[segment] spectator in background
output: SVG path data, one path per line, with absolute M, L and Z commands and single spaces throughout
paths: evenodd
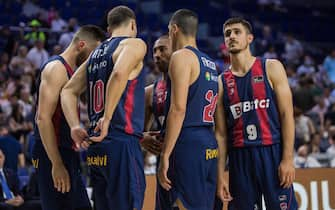
M 20 143 L 13 137 L 9 135 L 9 132 L 7 126 L 1 125 L 0 128 L 0 148 L 3 152 L 7 158 L 6 159 L 5 164 L 5 168 L 8 168 L 17 173 L 18 167 L 22 167 L 21 168 L 25 167 L 25 159 Z
M 293 92 L 298 88 L 299 84 L 298 85 L 298 80 L 297 78 L 295 69 L 293 65 L 287 65 L 286 67 L 286 71 L 287 75 L 290 88 L 294 91 Z
M 34 1 L 26 0 L 22 0 L 23 5 L 22 7 L 22 11 L 23 15 L 24 15 L 29 18 L 29 17 L 33 17 L 37 15 L 41 10 L 41 9 L 36 3 L 36 1 L 32 0 Z
M 328 55 L 325 59 L 323 63 L 323 67 L 327 73 L 329 77 L 333 84 L 334 82 L 335 84 L 335 49 L 333 49 L 330 54 L 331 55 Z
M 19 105 L 19 103 L 18 103 L 14 105 L 13 104 L 13 108 L 12 113 L 9 119 L 9 123 L 10 133 L 15 139 L 20 140 L 20 142 L 23 142 L 24 138 L 24 137 L 29 131 L 29 127 L 23 116 L 23 107 Z
M 28 33 L 24 36 L 24 39 L 27 43 L 29 47 L 33 46 L 36 42 L 37 41 L 42 41 L 44 43 L 46 40 L 46 36 L 44 32 L 40 31 L 39 27 L 41 26 L 40 22 L 38 20 L 34 19 L 29 23 L 29 27 L 30 26 L 32 31 Z
M 278 59 L 278 55 L 277 54 L 274 46 L 272 45 L 270 46 L 269 47 L 268 51 L 265 52 L 263 56 L 264 58 L 269 59 Z
M 20 92 L 20 96 L 18 102 L 18 103 L 22 108 L 22 114 L 23 118 L 26 118 L 32 111 L 32 96 L 30 94 L 30 89 L 24 88 L 22 88 Z
M 27 73 L 32 71 L 32 65 L 30 61 L 29 61 L 27 57 L 28 49 L 25 45 L 21 45 L 18 49 L 18 54 L 11 59 L 9 67 L 10 67 L 11 73 L 12 75 L 19 76 L 23 74 L 23 73 Z
M 35 42 L 35 46 L 29 50 L 28 54 L 27 55 L 28 60 L 32 63 L 33 67 L 34 70 L 39 69 L 43 63 L 44 63 L 48 60 L 49 56 L 48 52 L 45 50 L 44 46 L 44 42 L 40 40 L 36 40 Z
M 304 56 L 304 60 L 303 64 L 302 64 L 298 67 L 297 72 L 298 76 L 302 75 L 303 74 L 310 75 L 316 72 L 315 70 L 314 63 L 314 62 L 311 56 L 307 55 Z
M 315 87 L 313 79 L 304 75 L 300 75 L 302 76 L 299 79 L 299 86 L 293 93 L 293 97 L 294 105 L 300 109 L 303 111 L 301 112 L 306 112 L 308 111 L 316 104 L 314 99 L 315 97 Z
M 311 135 L 310 148 L 311 153 L 313 154 L 317 154 L 321 153 L 320 142 L 321 144 L 321 134 L 319 132 L 315 132 L 315 133 Z
M 3 153 L 0 148 L 0 191 L 2 192 L 0 195 L 0 209 L 3 210 L 41 210 L 41 206 L 39 202 L 37 201 L 29 201 L 25 202 L 22 196 L 22 193 L 19 188 L 20 184 L 18 177 L 14 172 L 6 167 L 5 168 L 6 157 L 4 153 Z
M 295 65 L 299 64 L 300 59 L 303 53 L 303 48 L 300 42 L 294 38 L 292 34 L 287 34 L 285 45 L 285 52 L 283 55 L 284 60 L 285 58 L 286 63 L 291 64 L 295 64 Z
M 60 45 L 56 44 L 58 45 L 54 45 L 52 51 L 52 56 L 61 54 L 65 49 L 63 49 Z
M 15 40 L 15 37 L 10 30 L 9 26 L 8 25 L 4 25 L 1 27 L 0 34 L 0 52 L 2 51 L 8 55 L 10 57 L 12 57 L 15 51 L 16 51 L 17 43 Z
M 51 22 L 51 30 L 55 32 L 61 32 L 65 30 L 67 26 L 67 22 L 60 17 L 59 11 L 55 11 L 53 20 Z
M 308 145 L 307 144 L 303 144 L 305 145 L 300 146 L 297 152 L 297 156 L 295 158 L 295 167 L 298 168 L 316 168 L 321 167 L 321 165 L 317 159 L 310 155 L 310 150 Z
M 315 133 L 315 128 L 311 119 L 307 116 L 303 114 L 302 110 L 297 107 L 294 107 L 294 111 L 295 129 L 295 136 L 296 140 L 295 143 L 295 148 L 297 148 L 301 145 L 310 142 L 310 136 Z
M 70 25 L 68 25 L 67 30 L 66 32 L 62 33 L 62 34 L 59 39 L 58 43 L 61 47 L 62 50 L 66 49 L 69 44 L 70 44 L 73 37 L 75 33 L 75 29 L 74 26 Z
M 330 140 L 330 144 L 331 144 L 328 148 L 326 152 L 329 156 L 331 159 L 335 159 L 335 135 L 334 135 L 332 136 L 331 136 Z

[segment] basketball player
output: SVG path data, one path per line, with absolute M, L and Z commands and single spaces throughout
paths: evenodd
M 123 210 L 142 209 L 145 189 L 145 178 L 143 168 L 143 157 L 139 141 L 142 137 L 144 126 L 144 99 L 145 95 L 144 84 L 143 59 L 146 53 L 146 44 L 140 39 L 135 38 L 137 34 L 136 18 L 132 10 L 124 6 L 118 6 L 109 11 L 107 19 L 109 32 L 111 37 L 94 50 L 88 60 L 83 64 L 65 87 L 62 93 L 62 105 L 67 120 L 71 128 L 72 137 L 78 142 L 83 141 L 87 134 L 79 125 L 79 120 L 75 110 L 78 96 L 87 88 L 88 100 L 88 111 L 90 123 L 89 133 L 90 140 L 95 142 L 88 147 L 87 162 L 91 170 L 91 177 L 96 210 L 105 210 L 118 209 Z M 82 146 L 88 146 L 86 141 Z
M 86 191 L 80 176 L 80 164 L 79 155 L 74 149 L 74 143 L 71 138 L 70 129 L 65 120 L 61 107 L 60 100 L 60 93 L 62 88 L 72 75 L 77 67 L 87 58 L 92 50 L 105 39 L 105 33 L 99 28 L 92 25 L 87 25 L 82 27 L 75 34 L 70 45 L 62 54 L 52 57 L 42 66 L 38 80 L 37 104 L 36 123 L 34 127 L 35 131 L 34 133 L 36 140 L 33 152 L 33 163 L 36 168 L 43 210 L 61 210 L 90 209 L 90 205 Z M 79 111 L 75 110 L 76 114 Z
M 153 58 L 155 63 L 161 74 L 160 78 L 152 84 L 146 87 L 145 90 L 145 131 L 150 131 L 150 132 L 144 134 L 144 138 L 141 142 L 141 146 L 148 151 L 156 155 L 159 155 L 161 151 L 161 142 L 157 141 L 154 137 L 159 133 L 162 127 L 164 116 L 164 111 L 167 91 L 166 88 L 166 84 L 169 62 L 171 54 L 171 46 L 168 35 L 163 35 L 156 40 L 153 47 Z M 158 132 L 151 132 L 150 130 L 154 122 L 156 123 Z
M 262 209 L 261 196 L 264 196 L 266 208 L 271 210 L 298 209 L 292 185 L 295 174 L 293 159 L 294 127 L 292 97 L 283 65 L 277 60 L 255 58 L 250 51 L 250 45 L 253 41 L 252 28 L 249 22 L 241 18 L 231 18 L 225 22 L 223 28 L 225 43 L 230 53 L 231 67 L 223 73 L 219 81 L 223 89 L 219 96 L 218 108 L 216 114 L 216 121 L 217 139 L 224 142 L 223 150 L 228 148 L 229 164 L 229 188 L 233 199 L 229 204 L 229 210 L 252 209 Z M 224 185 L 220 184 L 219 192 L 223 192 Z M 219 176 L 219 180 L 224 179 Z
M 164 123 L 166 126 L 163 146 L 160 158 L 158 178 L 161 185 L 164 189 L 170 191 L 172 203 L 176 203 L 181 210 L 187 209 L 192 210 L 212 210 L 213 206 L 216 187 L 218 146 L 213 131 L 213 115 L 215 110 L 218 90 L 217 75 L 216 67 L 214 61 L 205 54 L 197 49 L 196 42 L 196 36 L 198 25 L 198 19 L 196 14 L 190 10 L 182 9 L 175 12 L 169 22 L 169 36 L 171 40 L 173 52 L 169 66 L 169 74 L 167 100 L 167 107 L 168 113 Z
M 167 75 L 170 57 L 171 55 L 171 46 L 170 41 L 168 35 L 163 35 L 156 40 L 153 47 L 153 55 L 154 61 L 157 67 L 162 74 L 160 78 L 151 85 L 147 86 L 145 89 L 145 130 L 150 132 L 145 132 L 141 145 L 147 151 L 158 156 L 158 163 L 159 161 L 159 155 L 161 152 L 162 145 L 161 138 L 159 133 L 162 128 L 162 125 L 164 121 L 167 89 L 166 88 L 166 82 L 168 75 Z M 158 210 L 167 209 L 171 209 L 171 205 L 172 206 L 169 192 L 167 191 L 159 185 L 157 179 L 156 192 L 156 196 L 155 209 Z M 151 126 L 155 120 L 158 131 L 150 131 Z M 173 210 L 178 210 L 178 207 L 174 207 Z

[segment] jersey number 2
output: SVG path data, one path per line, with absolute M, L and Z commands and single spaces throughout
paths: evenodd
M 99 113 L 100 112 L 104 109 L 104 84 L 102 80 L 97 80 L 93 86 L 93 82 L 90 82 L 90 90 L 91 102 L 91 106 L 93 106 L 93 109 L 95 113 Z
M 206 122 L 214 122 L 213 116 L 215 111 L 217 100 L 217 95 L 218 94 L 214 95 L 213 90 L 208 90 L 206 94 L 205 93 L 205 98 L 209 103 L 208 105 L 204 106 L 203 113 L 203 121 Z

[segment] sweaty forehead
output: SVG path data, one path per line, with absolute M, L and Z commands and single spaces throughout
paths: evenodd
M 232 30 L 241 29 L 239 30 L 243 29 L 243 25 L 240 23 L 236 23 L 232 24 L 225 26 L 224 31 Z
M 156 40 L 153 47 L 154 49 L 162 46 L 168 47 L 169 45 L 169 39 L 167 38 L 161 38 L 157 40 Z

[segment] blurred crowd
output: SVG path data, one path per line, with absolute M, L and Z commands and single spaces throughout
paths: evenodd
M 75 17 L 63 19 L 57 9 L 53 7 L 46 11 L 41 12 L 38 6 L 31 3 L 23 5 L 22 14 L 29 17 L 29 21 L 15 26 L 4 25 L 0 26 L 0 148 L 6 156 L 5 166 L 17 172 L 23 182 L 30 180 L 25 178 L 30 175 L 33 170 L 31 159 L 31 150 L 34 142 L 33 133 L 33 127 L 36 96 L 36 90 L 35 83 L 38 69 L 50 56 L 61 53 L 69 44 L 74 34 L 81 25 Z M 309 45 L 298 39 L 292 34 L 286 34 L 274 30 L 268 25 L 258 25 L 260 35 L 255 38 L 251 49 L 255 55 L 267 58 L 275 58 L 281 60 L 285 66 L 290 86 L 292 90 L 294 103 L 295 133 L 295 163 L 297 168 L 324 167 L 335 167 L 335 48 L 327 52 L 310 49 Z M 216 63 L 218 71 L 222 72 L 229 67 L 229 54 L 223 42 L 217 49 Z M 152 56 L 149 51 L 146 60 L 145 67 L 147 74 L 146 83 L 150 84 L 161 75 L 152 60 Z M 149 154 L 145 156 L 145 173 L 150 174 L 156 173 L 156 157 Z M 149 29 L 145 29 L 139 33 L 152 35 L 147 47 L 152 48 L 152 41 L 164 32 L 158 30 L 150 31 Z M 80 104 L 82 124 L 86 125 L 88 121 L 85 105 L 85 99 Z

